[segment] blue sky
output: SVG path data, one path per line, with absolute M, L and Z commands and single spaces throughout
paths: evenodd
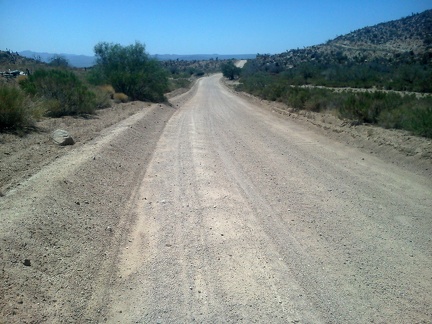
M 431 0 L 273 0 L 134 0 L 0 0 L 0 50 L 10 49 L 14 51 L 30 50 L 40 52 L 93 55 L 94 45 L 102 41 L 127 45 L 139 41 L 145 44 L 147 51 L 151 54 L 233 54 L 280 53 L 290 49 L 319 44 L 335 37 L 366 26 L 397 19 L 432 8 Z

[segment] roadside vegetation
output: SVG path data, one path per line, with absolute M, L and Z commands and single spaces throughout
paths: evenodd
M 222 72 L 224 77 L 228 78 L 230 80 L 234 80 L 235 78 L 240 76 L 241 72 L 241 68 L 235 66 L 234 62 L 233 61 L 229 61 L 226 63 L 222 64 L 221 69 Z
M 274 75 L 266 72 L 250 73 L 242 73 L 241 84 L 237 86 L 237 90 L 247 92 L 266 100 L 282 102 L 296 110 L 306 110 L 315 112 L 336 111 L 340 118 L 350 119 L 355 123 L 368 123 L 377 125 L 382 127 L 408 130 L 414 134 L 432 138 L 432 96 L 419 97 L 414 94 L 408 95 L 394 92 L 345 90 L 324 88 L 308 87 L 296 85 L 292 85 L 290 76 L 285 74 Z
M 432 93 L 432 84 L 431 80 L 432 70 L 432 51 L 416 55 L 411 51 L 390 56 L 372 58 L 359 54 L 352 57 L 340 50 L 336 50 L 329 53 L 321 53 L 318 49 L 310 50 L 291 50 L 288 59 L 284 56 L 276 58 L 264 55 L 258 55 L 256 60 L 248 63 L 247 69 L 249 73 L 265 72 L 272 75 L 281 74 L 292 85 L 308 85 L 332 87 L 348 87 L 357 88 L 404 91 L 426 93 Z
M 117 93 L 123 93 L 132 100 L 137 100 L 157 102 L 166 101 L 165 94 L 168 90 L 168 76 L 166 71 L 157 60 L 151 58 L 145 51 L 145 46 L 137 41 L 134 45 L 124 46 L 103 42 L 96 45 L 94 49 L 96 57 L 96 64 L 91 71 L 89 77 L 90 83 L 94 85 L 101 85 L 108 84 L 112 86 Z
M 37 116 L 32 103 L 24 92 L 17 86 L 12 86 L 4 84 L 0 84 L 0 129 L 19 128 L 27 127 L 32 125 L 34 120 Z
M 36 58 L 30 59 L 22 57 L 11 51 L 4 52 L 0 51 L 0 70 L 7 71 L 12 65 L 15 69 L 31 73 L 13 78 L 0 78 L 0 131 L 8 131 L 17 132 L 21 134 L 23 130 L 31 128 L 35 121 L 43 117 L 82 116 L 93 114 L 99 109 L 110 107 L 114 103 L 123 103 L 133 100 L 156 102 L 162 102 L 167 100 L 164 94 L 179 89 L 189 89 L 196 79 L 208 74 L 220 72 L 221 66 L 232 60 L 222 60 L 211 58 L 207 60 L 173 60 L 159 61 L 145 52 L 145 45 L 139 42 L 126 46 L 104 42 L 100 42 L 94 48 L 97 63 L 91 68 L 80 69 L 71 67 L 67 59 L 60 55 L 53 56 L 47 64 Z
M 23 80 L 19 82 L 22 89 L 32 98 L 43 98 L 46 108 L 47 115 L 51 117 L 59 117 L 67 115 L 73 115 L 94 114 L 96 107 L 95 94 L 88 89 L 72 71 L 53 69 L 45 70 L 38 70 Z
M 242 70 L 238 90 L 247 92 L 267 100 L 282 102 L 296 110 L 305 110 L 317 112 L 330 111 L 336 112 L 339 117 L 352 120 L 353 124 L 367 123 L 389 128 L 404 129 L 421 136 L 432 138 L 432 45 L 431 30 L 432 9 L 420 14 L 414 14 L 405 18 L 357 30 L 329 41 L 324 44 L 298 49 L 293 49 L 277 55 L 258 54 L 255 60 L 249 60 Z
M 168 80 L 169 72 L 157 61 L 151 58 L 145 51 L 145 46 L 138 42 L 132 45 L 124 46 L 116 44 L 100 43 L 95 46 L 95 53 L 97 57 L 97 63 L 92 69 L 77 69 L 70 67 L 69 62 L 63 57 L 59 55 L 54 56 L 48 64 L 25 58 L 5 52 L 2 56 L 2 66 L 18 66 L 22 70 L 32 72 L 28 75 L 20 75 L 14 78 L 0 78 L 0 131 L 11 131 L 22 134 L 24 130 L 33 127 L 36 121 L 43 117 L 82 116 L 93 114 L 99 109 L 110 107 L 112 103 L 122 103 L 132 100 L 159 102 L 165 101 L 165 93 L 184 84 L 170 84 Z

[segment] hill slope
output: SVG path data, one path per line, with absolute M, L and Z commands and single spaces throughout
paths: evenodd
M 432 96 L 418 94 L 432 94 L 432 10 L 427 11 L 398 20 L 363 28 L 322 44 L 301 49 L 292 50 L 276 55 L 259 55 L 256 60 L 250 60 L 243 69 L 238 90 L 247 92 L 263 99 L 282 102 L 294 109 L 318 112 L 331 110 L 340 117 L 349 119 L 355 124 L 364 123 L 376 124 L 386 128 L 395 128 L 407 130 L 414 134 L 432 138 Z M 390 89 L 400 93 L 387 93 Z M 357 88 L 355 92 L 346 88 Z M 416 93 L 407 95 L 407 91 Z
M 357 63 L 363 63 L 377 59 L 386 61 L 390 64 L 408 62 L 418 62 L 424 64 L 432 64 L 432 9 L 427 11 L 397 20 L 383 23 L 373 26 L 360 29 L 334 39 L 322 44 L 301 49 L 293 49 L 283 53 L 275 55 L 258 55 L 256 60 L 262 64 L 270 64 L 274 63 L 283 68 L 290 68 L 305 62 L 317 62 L 321 64 L 328 64 L 333 63 L 344 64 L 352 62 Z
M 28 67 L 28 69 L 33 70 L 37 68 L 42 66 L 46 66 L 46 64 L 33 58 L 24 57 L 18 53 L 10 51 L 0 51 L 0 71 L 14 70 L 18 70 L 25 71 Z

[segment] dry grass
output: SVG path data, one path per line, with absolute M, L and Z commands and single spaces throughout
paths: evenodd
M 113 98 L 116 103 L 124 103 L 128 102 L 129 98 L 126 94 L 122 93 L 114 93 Z
M 103 85 L 101 86 L 97 86 L 92 88 L 93 91 L 96 96 L 96 100 L 97 106 L 100 109 L 107 108 L 111 106 L 111 98 L 112 100 L 115 92 L 114 88 L 110 85 Z
M 115 92 L 114 88 L 110 85 L 102 85 L 98 87 L 98 88 L 107 93 L 111 96 L 111 99 L 115 93 Z
M 19 75 L 16 79 L 17 82 L 19 83 L 24 81 L 28 79 L 28 76 L 26 75 Z

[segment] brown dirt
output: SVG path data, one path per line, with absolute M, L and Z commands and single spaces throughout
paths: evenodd
M 430 140 L 367 126 L 351 127 L 329 115 L 287 113 L 286 108 L 245 95 L 238 96 L 219 84 L 220 75 L 201 79 L 191 91 L 170 98 L 171 105 L 152 105 L 134 102 L 101 112 L 96 119 L 77 119 L 45 120 L 40 125 L 41 131 L 22 138 L 1 134 L 1 173 L 4 196 L 0 198 L 0 323 L 88 323 L 223 322 L 321 323 L 374 322 L 430 322 L 431 222 L 430 218 L 432 185 Z M 77 139 L 77 145 L 61 148 L 51 142 L 48 133 L 61 126 Z
M 176 107 L 189 97 L 187 93 L 172 99 L 173 105 L 133 102 L 115 105 L 111 108 L 98 111 L 97 115 L 87 119 L 68 117 L 57 119 L 46 119 L 36 124 L 38 130 L 21 137 L 11 134 L 0 134 L 1 182 L 2 193 L 0 200 L 0 323 L 80 322 L 93 293 L 93 287 L 99 283 L 105 284 L 108 290 L 112 265 L 109 257 L 117 254 L 118 247 L 123 240 L 122 233 L 118 226 L 122 222 L 127 222 L 127 202 L 134 194 L 134 188 L 139 184 L 159 137 Z M 65 129 L 75 138 L 75 145 L 63 147 L 54 144 L 49 133 L 58 128 Z M 24 265 L 28 259 L 31 266 Z M 176 94 L 187 91 L 183 89 Z
M 97 111 L 97 113 L 87 118 L 77 117 L 47 118 L 35 124 L 35 129 L 23 134 L 19 136 L 15 134 L 0 133 L 0 191 L 5 193 L 17 186 L 31 176 L 36 173 L 44 166 L 67 153 L 80 147 L 93 139 L 99 135 L 101 131 L 140 111 L 149 107 L 150 103 L 136 102 L 131 102 L 124 104 L 114 104 L 109 108 Z M 50 134 L 57 129 L 63 129 L 68 131 L 73 137 L 76 143 L 74 146 L 59 146 L 52 141 Z

